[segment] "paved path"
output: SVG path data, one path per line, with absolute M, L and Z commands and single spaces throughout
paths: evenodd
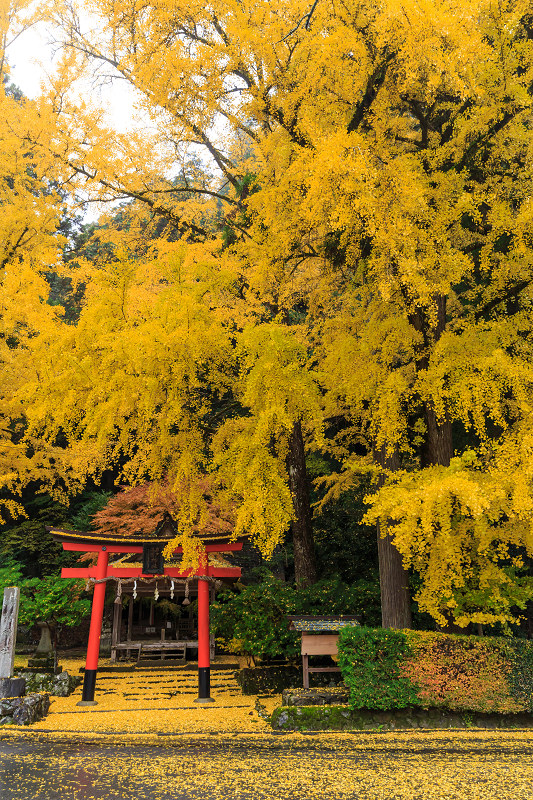
M 0 734 L 0 800 L 222 800 L 286 800 L 511 800 L 530 800 L 533 793 L 533 734 L 529 732 L 439 732 L 435 733 L 279 735 L 273 734 L 161 737 L 159 746 L 134 744 L 118 737 L 112 740 L 85 742 L 44 735 L 10 732 Z

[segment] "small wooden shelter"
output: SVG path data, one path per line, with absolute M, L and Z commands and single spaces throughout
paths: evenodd
M 231 533 L 218 531 L 195 533 L 200 549 L 200 557 L 197 570 L 184 569 L 180 563 L 183 548 L 179 547 L 173 551 L 172 558 L 166 562 L 163 556 L 164 547 L 176 536 L 176 527 L 170 514 L 165 513 L 152 532 L 120 529 L 102 532 L 85 532 L 48 528 L 55 540 L 61 543 L 66 551 L 97 554 L 97 565 L 86 567 L 63 568 L 62 577 L 84 579 L 94 584 L 88 647 L 81 705 L 93 705 L 94 699 L 106 586 L 109 581 L 114 582 L 118 601 L 115 606 L 112 646 L 115 659 L 122 650 L 136 651 L 139 659 L 143 651 L 157 653 L 162 657 L 167 652 L 185 652 L 186 646 L 198 648 L 198 702 L 210 702 L 210 658 L 209 601 L 216 580 L 234 581 L 241 576 L 240 568 L 221 563 L 221 554 L 242 550 L 242 541 L 230 542 Z M 120 642 L 120 621 L 123 593 L 161 595 L 178 593 L 181 589 L 187 598 L 190 592 L 198 597 L 198 624 L 196 641 L 181 637 L 168 641 L 163 634 L 160 640 L 150 643 L 143 639 L 132 639 L 133 622 L 131 618 L 126 642 Z M 130 603 L 130 615 L 134 611 Z
M 301 632 L 301 648 L 303 672 L 303 686 L 305 690 L 309 688 L 309 673 L 340 672 L 338 666 L 316 667 L 309 667 L 309 656 L 321 656 L 325 655 L 336 657 L 338 650 L 338 641 L 340 629 L 347 626 L 359 625 L 358 617 L 350 615 L 322 616 L 303 615 L 299 616 L 288 616 L 289 624 L 289 629 Z

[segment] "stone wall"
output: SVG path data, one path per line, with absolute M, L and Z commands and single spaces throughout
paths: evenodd
M 423 729 L 454 729 L 477 728 L 491 729 L 506 728 L 533 728 L 533 715 L 525 713 L 509 714 L 454 713 L 433 709 L 425 711 L 420 710 L 378 711 L 352 710 L 346 705 L 324 705 L 320 706 L 282 706 L 275 709 L 270 718 L 271 725 L 274 730 L 283 731 L 355 730 L 384 731 Z
M 347 687 L 326 687 L 322 688 L 312 688 L 307 690 L 298 688 L 290 688 L 283 690 L 282 697 L 282 704 L 285 706 L 317 706 L 347 704 L 349 701 L 349 691 Z
M 75 675 L 70 675 L 66 670 L 56 675 L 44 673 L 36 673 L 19 670 L 18 674 L 26 680 L 26 692 L 45 692 L 51 695 L 65 697 L 69 695 L 78 686 L 82 683 L 82 677 Z
M 47 694 L 41 694 L 37 693 L 21 697 L 0 699 L 0 726 L 9 725 L 29 725 L 38 721 L 44 717 L 48 712 L 50 705 L 50 701 Z

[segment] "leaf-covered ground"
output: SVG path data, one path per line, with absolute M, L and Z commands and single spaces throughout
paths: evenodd
M 78 707 L 77 703 L 81 698 L 81 686 L 67 698 L 52 697 L 49 715 L 33 727 L 42 730 L 68 732 L 142 734 L 167 733 L 255 732 L 269 727 L 256 710 L 256 696 L 243 696 L 231 670 L 213 670 L 211 674 L 211 695 L 217 702 L 203 705 L 193 703 L 198 694 L 198 672 L 167 668 L 163 661 L 161 670 L 145 669 L 122 672 L 102 672 L 98 674 L 95 698 L 99 704 L 94 707 Z M 61 659 L 62 666 L 72 674 L 77 674 L 84 661 Z M 278 697 L 261 698 L 260 702 L 270 711 L 281 701 Z
M 281 698 L 243 697 L 231 671 L 213 671 L 211 692 L 217 703 L 207 706 L 196 706 L 196 672 L 143 670 L 120 673 L 101 672 L 98 678 L 98 706 L 89 711 L 76 706 L 81 688 L 68 698 L 54 698 L 49 717 L 30 728 L 0 728 L 0 800 L 123 800 L 128 797 L 137 800 L 264 800 L 271 798 L 302 800 L 501 800 L 530 800 L 533 786 L 533 731 L 423 731 L 388 733 L 274 733 L 256 711 L 257 700 L 270 710 Z M 77 672 L 81 662 L 62 662 L 72 672 Z
M 134 744 L 136 737 L 117 737 L 91 742 L 28 732 L 13 736 L 0 735 L 0 800 L 85 800 L 134 798 L 138 800 L 264 800 L 272 798 L 303 800 L 483 800 L 529 800 L 533 783 L 533 734 L 501 733 L 462 732 L 362 734 L 276 735 L 262 733 L 241 735 L 195 735 L 159 738 L 159 746 Z

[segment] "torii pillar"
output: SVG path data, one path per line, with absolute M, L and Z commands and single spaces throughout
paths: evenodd
M 209 590 L 207 562 L 207 555 L 203 555 L 200 560 L 197 572 L 198 578 L 198 697 L 192 702 L 201 703 L 209 703 L 214 701 L 210 696 L 210 638 L 209 615 Z
M 82 700 L 76 704 L 80 706 L 96 705 L 97 703 L 94 699 L 100 644 L 103 614 L 106 589 L 106 580 L 109 555 L 104 545 L 98 555 L 95 577 L 96 581 L 94 587 L 86 662 L 82 695 Z

